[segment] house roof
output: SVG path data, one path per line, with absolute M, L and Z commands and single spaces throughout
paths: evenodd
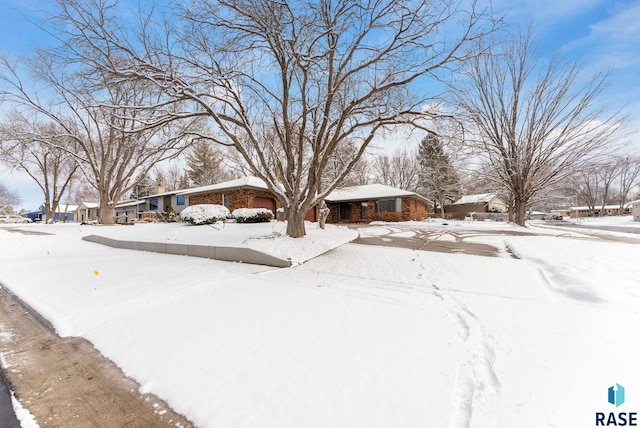
M 128 200 L 126 201 L 122 201 L 116 204 L 115 208 L 120 208 L 133 206 L 140 205 L 146 203 L 142 200 Z
M 569 210 L 590 210 L 591 208 L 587 206 L 580 206 L 576 207 L 570 207 Z M 611 205 L 606 205 L 605 204 L 604 209 L 618 209 L 620 208 L 619 204 L 613 204 Z M 628 202 L 624 204 L 624 208 L 631 208 L 631 204 L 635 202 L 633 200 L 632 202 Z M 597 210 L 602 209 L 602 205 L 595 205 L 593 210 Z
M 189 195 L 203 193 L 217 192 L 225 190 L 231 190 L 241 188 L 253 188 L 263 190 L 268 190 L 267 186 L 263 180 L 256 177 L 249 176 L 212 185 L 197 187 L 178 192 L 179 195 Z
M 81 202 L 81 203 L 78 207 L 78 209 L 90 209 L 97 208 L 99 207 L 99 203 L 97 202 Z
M 63 204 L 59 204 L 58 208 L 56 212 L 59 212 L 63 213 L 67 212 L 68 213 L 76 211 L 79 207 L 79 205 Z
M 411 197 L 422 201 L 428 204 L 429 200 L 413 192 L 408 191 L 381 184 L 377 184 L 373 184 L 341 188 L 335 190 L 325 197 L 325 201 L 336 202 L 361 201 L 382 199 L 386 198 L 407 197 Z
M 488 203 L 497 198 L 497 195 L 494 193 L 486 193 L 482 194 L 464 195 L 458 200 L 451 205 L 477 204 Z
M 143 197 L 140 198 L 142 199 L 146 199 L 155 197 L 168 196 L 177 194 L 183 191 L 184 190 L 176 190 L 174 191 L 170 191 L 159 193 L 153 194 Z

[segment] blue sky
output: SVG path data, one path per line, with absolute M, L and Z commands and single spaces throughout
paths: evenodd
M 509 24 L 535 24 L 544 55 L 549 55 L 558 50 L 566 60 L 583 62 L 586 71 L 594 73 L 601 70 L 610 69 L 610 88 L 603 100 L 613 108 L 624 108 L 628 118 L 624 129 L 630 133 L 628 146 L 637 152 L 640 148 L 640 95 L 640 79 L 639 75 L 640 61 L 640 0 L 519 0 L 493 0 L 493 6 L 496 11 L 509 11 L 507 19 Z M 46 42 L 43 32 L 35 27 L 29 20 L 37 21 L 39 17 L 38 11 L 46 2 L 31 0 L 0 0 L 0 53 L 27 54 L 36 46 Z M 0 170 L 0 181 L 19 193 L 23 201 L 22 206 L 27 209 L 35 209 L 40 205 L 42 197 L 38 188 L 22 175 L 12 174 Z M 479 0 L 488 4 L 489 0 Z

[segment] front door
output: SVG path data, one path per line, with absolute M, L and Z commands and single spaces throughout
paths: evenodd
M 351 219 L 351 203 L 340 203 L 339 206 L 339 220 L 348 221 L 352 220 Z

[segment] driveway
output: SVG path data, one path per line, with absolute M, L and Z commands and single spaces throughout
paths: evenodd
M 484 236 L 534 236 L 534 233 L 504 230 L 484 230 L 480 231 L 464 230 L 432 230 L 406 225 L 386 225 L 382 226 L 356 225 L 349 225 L 360 232 L 360 237 L 353 241 L 353 243 L 367 245 L 375 245 L 397 247 L 425 251 L 431 251 L 449 253 L 459 253 L 482 256 L 494 257 L 504 253 L 507 249 L 482 243 L 473 242 L 474 239 Z

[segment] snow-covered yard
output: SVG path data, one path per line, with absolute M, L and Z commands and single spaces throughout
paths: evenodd
M 100 229 L 75 225 L 29 226 L 29 230 L 49 232 L 55 235 L 26 235 L 0 230 L 0 281 L 51 321 L 61 335 L 83 336 L 140 383 L 144 392 L 154 392 L 201 427 L 540 427 L 595 426 L 594 412 L 624 411 L 607 403 L 607 389 L 617 382 L 627 388 L 626 412 L 640 411 L 640 345 L 640 245 L 595 240 L 582 236 L 532 228 L 539 236 L 494 236 L 491 229 L 525 230 L 509 224 L 450 222 L 446 225 L 436 222 L 372 226 L 361 233 L 411 236 L 409 228 L 488 231 L 473 240 L 506 247 L 519 258 L 423 252 L 405 249 L 346 244 L 318 257 L 312 257 L 353 238 L 353 231 L 335 226 L 325 232 L 309 228 L 310 236 L 297 240 L 279 236 L 283 224 L 275 222 L 248 229 L 256 225 L 227 225 L 224 230 L 180 225 L 141 225 L 109 228 L 105 233 L 115 238 L 212 241 L 214 237 L 236 245 L 251 245 L 305 263 L 285 269 L 108 248 L 79 239 Z

